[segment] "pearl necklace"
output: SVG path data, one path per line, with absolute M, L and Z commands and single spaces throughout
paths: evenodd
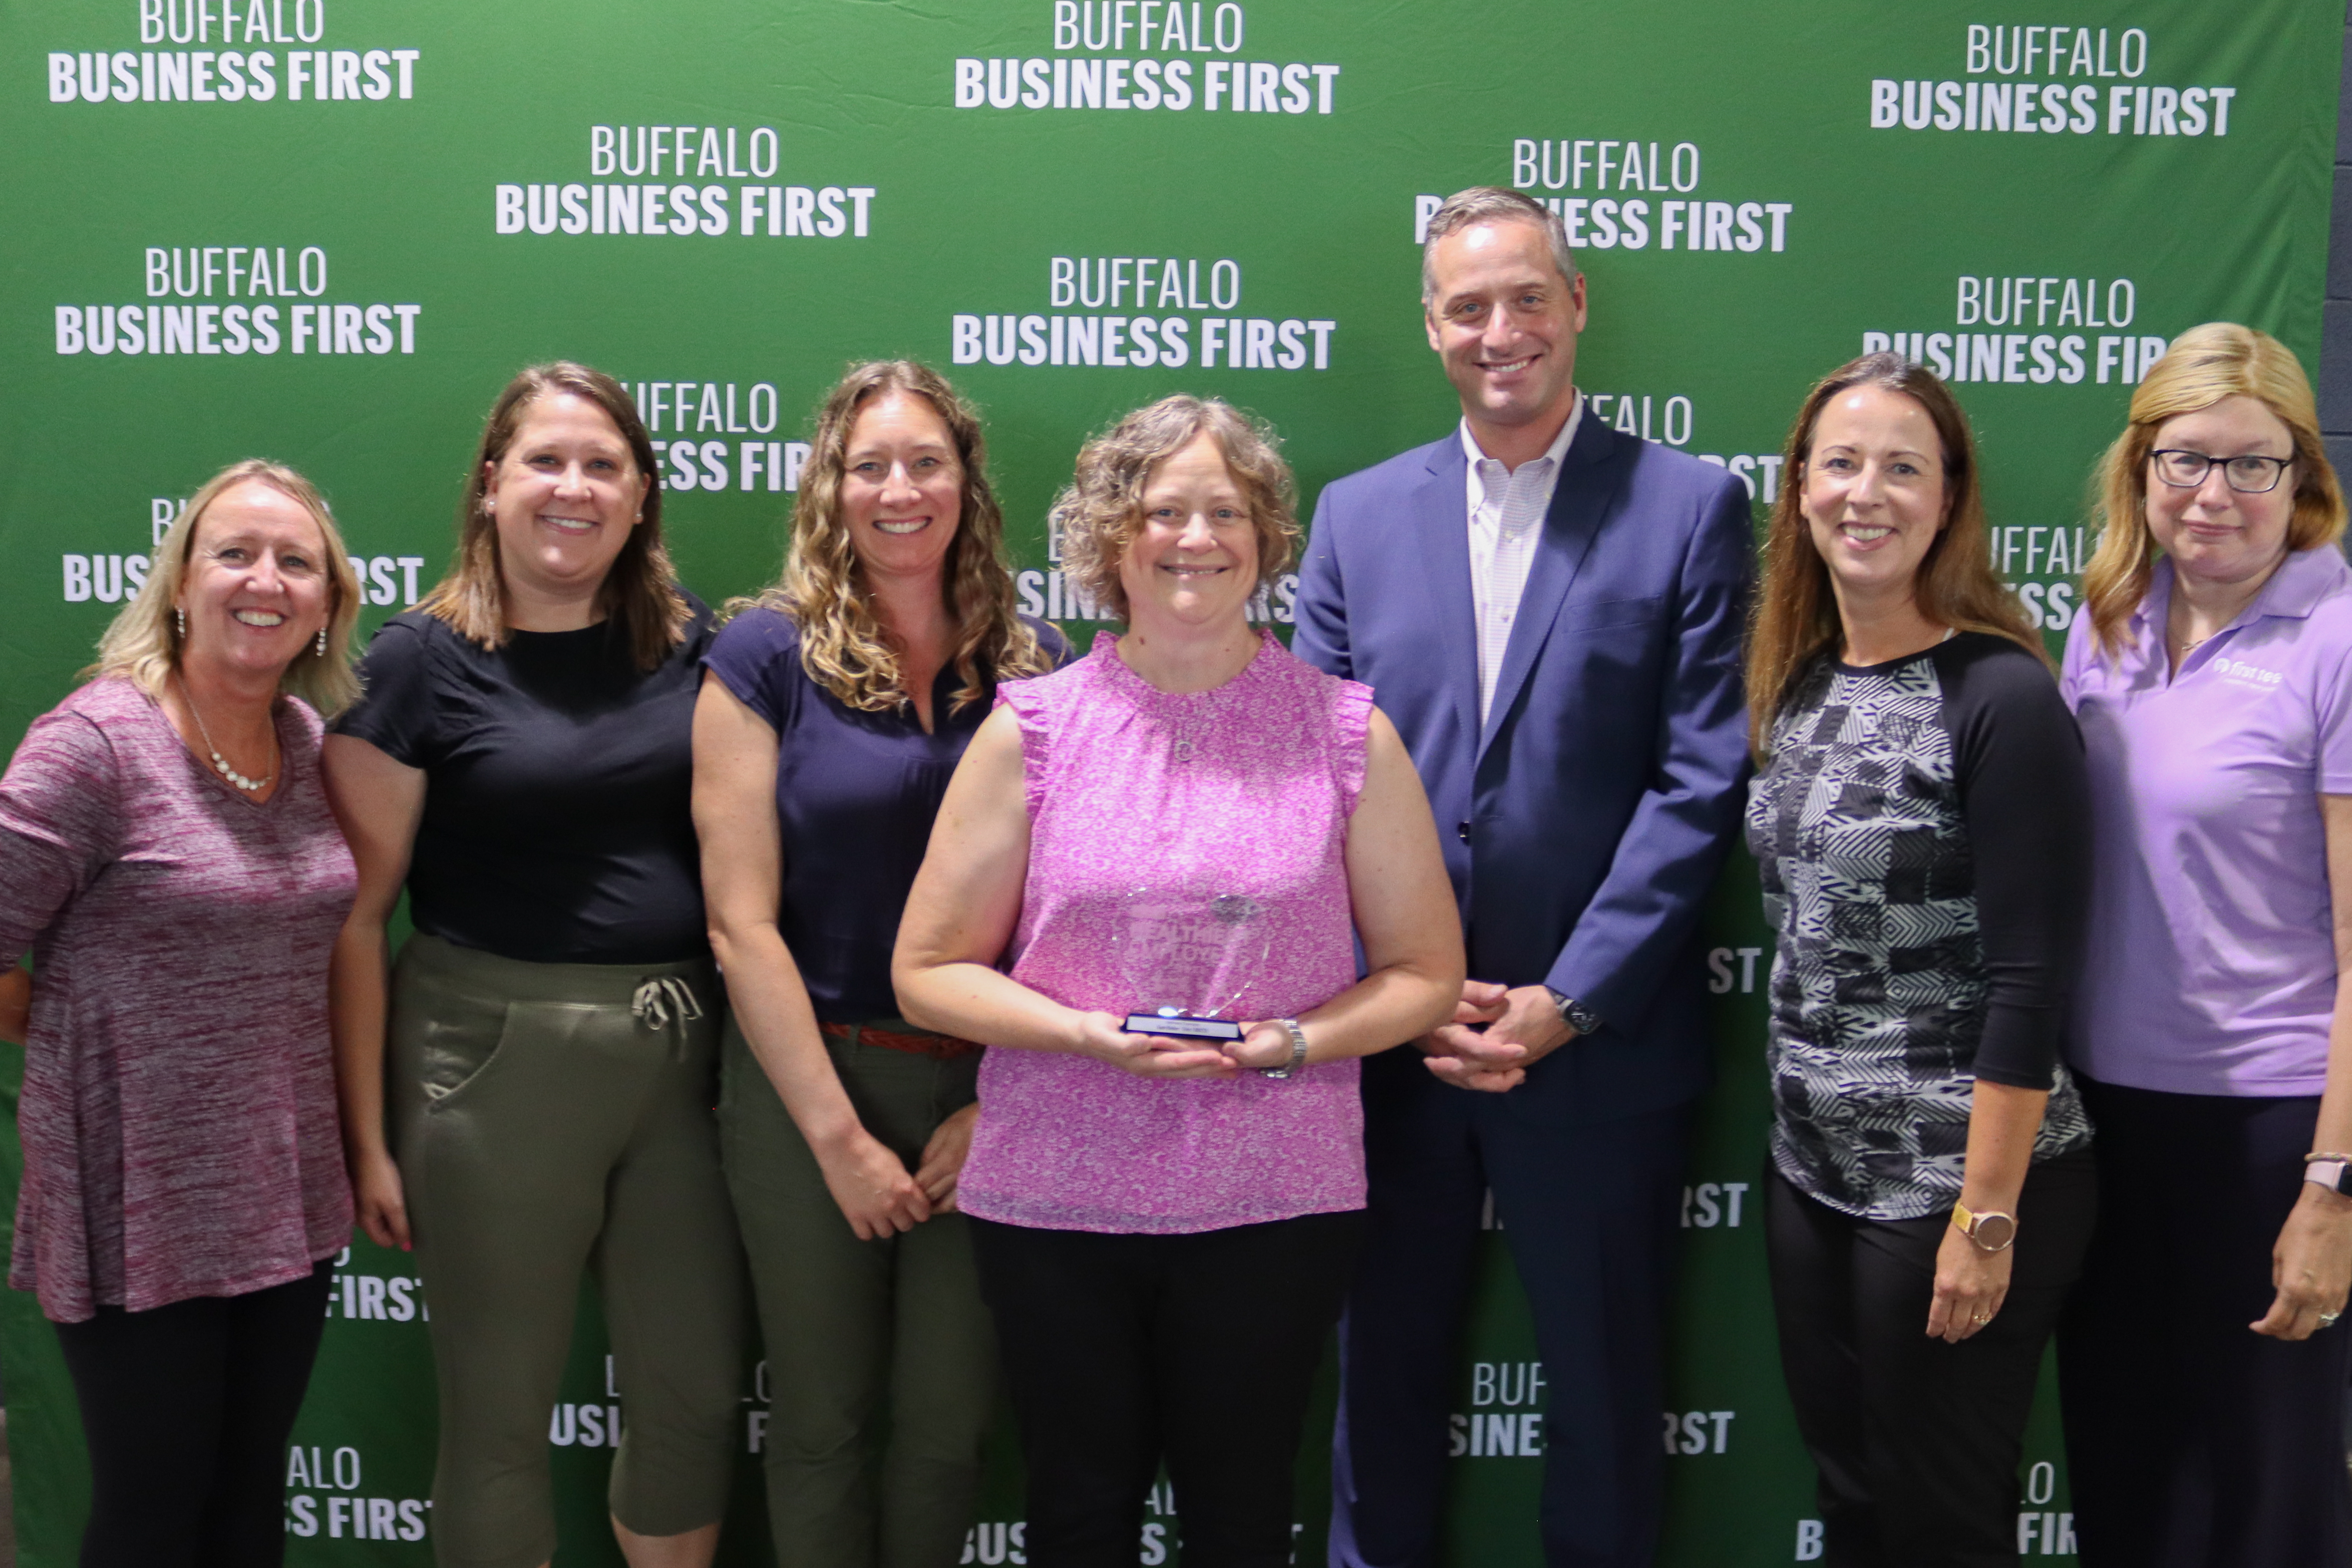
M 226 780 L 241 790 L 248 793 L 257 792 L 269 786 L 275 776 L 274 771 L 257 779 L 249 778 L 236 770 L 212 741 L 200 713 L 183 678 L 181 683 L 184 699 L 187 704 L 217 772 Z

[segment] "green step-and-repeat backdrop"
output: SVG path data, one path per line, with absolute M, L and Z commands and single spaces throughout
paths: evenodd
M 1418 320 L 1416 238 L 1442 194 L 1475 183 L 1515 184 L 1559 210 L 1591 280 L 1580 378 L 1596 418 L 1728 467 L 1764 507 L 1779 491 L 1785 425 L 1811 380 L 1863 350 L 1893 346 L 1950 376 L 1983 441 L 1995 559 L 2053 641 L 2077 612 L 2086 471 L 2169 336 L 2215 317 L 2259 324 L 2317 363 L 2342 11 L 2336 0 L 2073 0 L 2072 5 L 1392 0 L 701 0 L 684 5 L 604 0 L 5 0 L 0 340 L 11 390 L 0 402 L 0 737 L 64 695 L 182 498 L 226 461 L 258 454 L 294 463 L 331 497 L 379 619 L 418 599 L 447 559 L 457 489 L 487 403 L 521 364 L 560 355 L 597 364 L 632 386 L 662 455 L 671 544 L 688 585 L 714 602 L 774 577 L 814 403 L 848 360 L 905 354 L 936 362 L 985 408 L 1025 607 L 1086 634 L 1042 523 L 1085 435 L 1167 392 L 1214 392 L 1265 415 L 1284 434 L 1304 491 L 1446 431 L 1457 414 Z M 1769 948 L 1744 859 L 1709 916 L 1722 1069 L 1692 1164 L 1664 1448 L 1672 1456 L 1668 1565 L 1738 1568 L 1819 1558 L 1811 1477 L 1782 1396 L 1763 1280 L 1757 1191 L 1767 1116 L 1759 1047 Z M 406 1258 L 356 1241 L 340 1265 L 324 1352 L 286 1465 L 291 1563 L 427 1563 L 435 1412 L 423 1291 Z M 1534 1564 L 1545 1386 L 1502 1238 L 1493 1237 L 1458 1373 L 1451 1560 L 1486 1568 Z M 0 1333 L 22 1563 L 58 1568 L 72 1560 L 88 1493 L 69 1385 L 31 1299 L 0 1291 Z M 589 1291 L 548 1451 L 560 1480 L 566 1564 L 615 1563 L 600 1486 L 625 1407 L 614 1389 Z M 2045 1398 L 2029 1444 L 2017 1540 L 2029 1559 L 2074 1555 L 2053 1408 Z M 965 1562 L 1024 1563 L 1017 1461 L 1003 1437 Z M 761 1373 L 745 1368 L 740 1483 L 721 1560 L 760 1563 Z M 1301 1458 L 1298 1562 L 1321 1562 L 1328 1468 L 1318 1437 Z M 1164 1488 L 1137 1548 L 1139 1564 L 1181 1561 Z M 1279 630 L 1290 616 L 1287 581 L 1263 608 Z

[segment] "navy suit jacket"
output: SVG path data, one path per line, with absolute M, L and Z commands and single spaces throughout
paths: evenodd
M 1541 1060 L 1507 1096 L 1513 1113 L 1564 1122 L 1605 1120 L 1669 1108 L 1701 1093 L 1710 1073 L 1696 924 L 1740 818 L 1748 765 L 1740 654 L 1754 548 L 1745 488 L 1723 469 L 1613 430 L 1588 412 L 1564 457 L 1486 722 L 1481 727 L 1465 495 L 1466 460 L 1458 432 L 1331 484 L 1322 492 L 1307 545 L 1297 607 L 1296 653 L 1328 673 L 1368 684 L 1411 750 L 1430 799 L 1465 924 L 1470 977 L 1517 986 L 1545 982 L 1601 1013 L 1605 1027 Z

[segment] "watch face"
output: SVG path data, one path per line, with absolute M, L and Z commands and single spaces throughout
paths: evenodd
M 2009 1216 L 1995 1213 L 1977 1215 L 1972 1239 L 1980 1246 L 1989 1250 L 2000 1250 L 2009 1246 L 2014 1239 L 2016 1229 L 2015 1220 Z

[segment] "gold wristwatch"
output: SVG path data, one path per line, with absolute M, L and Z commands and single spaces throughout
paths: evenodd
M 1998 1252 L 2007 1249 L 2015 1240 L 2017 1226 L 2014 1217 L 2004 1213 L 1970 1211 L 1965 1205 L 1956 1202 L 1952 1213 L 1952 1223 L 1979 1249 L 1989 1252 Z

